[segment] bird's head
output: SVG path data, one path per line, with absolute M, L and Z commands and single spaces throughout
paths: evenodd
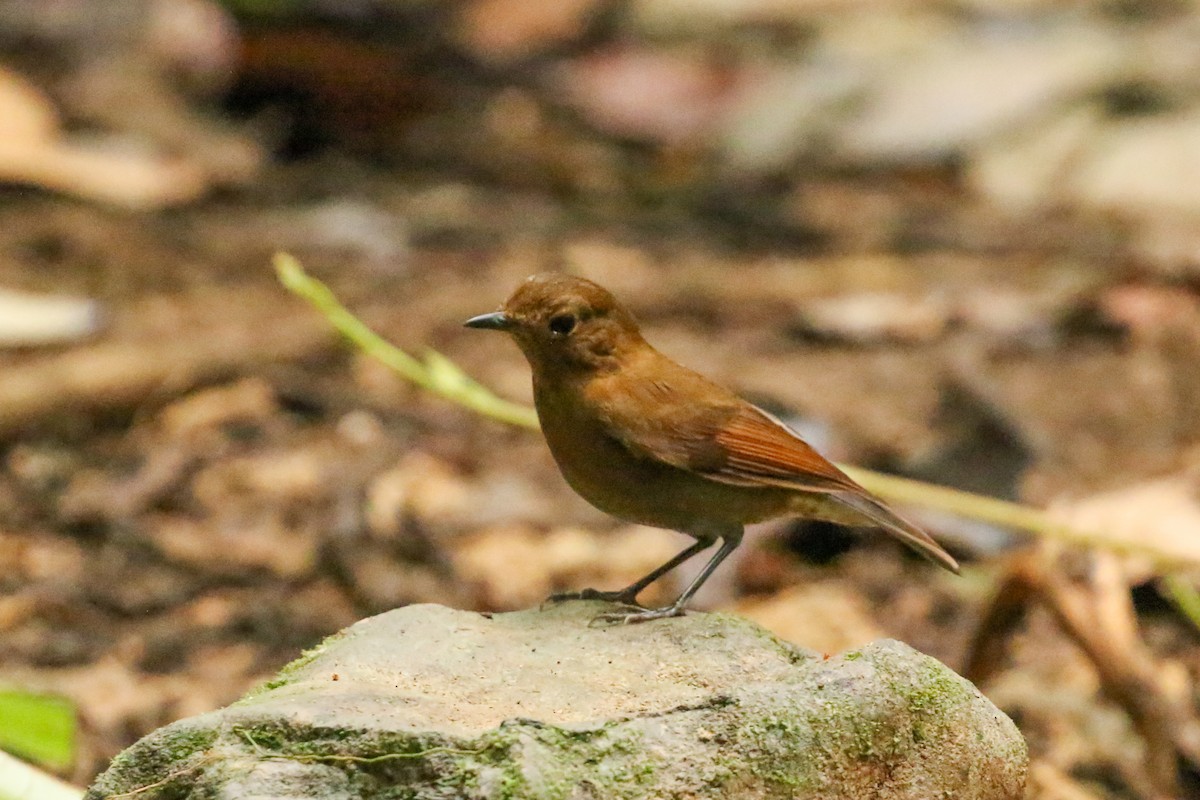
M 527 278 L 507 300 L 500 311 L 474 317 L 464 322 L 467 327 L 505 331 L 512 335 L 535 370 L 603 370 L 616 367 L 623 354 L 644 344 L 635 320 L 606 289 L 588 280 L 560 273 L 540 273 Z

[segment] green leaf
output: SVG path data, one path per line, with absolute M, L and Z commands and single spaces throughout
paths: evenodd
M 15 690 L 0 689 L 0 748 L 53 769 L 62 769 L 72 765 L 75 748 L 76 721 L 74 705 L 59 696 L 36 694 Z

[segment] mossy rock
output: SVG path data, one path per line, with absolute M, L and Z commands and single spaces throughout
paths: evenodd
M 797 649 L 740 617 L 701 613 L 634 626 L 588 627 L 602 604 L 573 602 L 549 608 L 489 616 L 430 605 L 411 606 L 361 621 L 285 668 L 276 680 L 231 707 L 168 725 L 123 752 L 89 790 L 89 799 L 137 792 L 138 800 L 220 798 L 380 798 L 415 800 L 538 798 L 764 798 L 997 800 L 1022 797 L 1027 760 L 1026 746 L 1013 724 L 969 683 L 938 662 L 896 641 L 880 641 L 829 659 Z

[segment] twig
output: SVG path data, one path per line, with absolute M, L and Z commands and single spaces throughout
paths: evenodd
M 986 684 L 1001 671 L 1012 640 L 1026 617 L 1039 592 L 1044 555 L 1039 548 L 1030 548 L 1015 554 L 1009 558 L 998 579 L 991 599 L 984 608 L 965 653 L 961 675 L 977 685 Z
M 1135 615 L 1128 589 L 1111 557 L 1097 556 L 1092 573 L 1082 582 L 1070 582 L 1051 567 L 1044 573 L 1041 588 L 1043 600 L 1065 630 L 1087 655 L 1096 669 L 1105 692 L 1125 709 L 1146 743 L 1146 776 L 1165 797 L 1178 797 L 1179 766 L 1176 759 L 1183 756 L 1193 769 L 1200 764 L 1200 727 L 1190 703 L 1171 693 L 1160 679 L 1161 667 L 1137 633 Z
M 1121 555 L 1134 555 L 1146 557 L 1163 570 L 1198 566 L 1195 562 L 1181 555 L 1162 550 L 1151 543 L 1102 537 L 1093 532 L 1062 524 L 1050 514 L 1028 506 L 968 492 L 846 465 L 839 465 L 849 475 L 870 491 L 888 500 L 917 507 L 945 511 L 961 517 L 1035 534 L 1042 538 L 1087 547 L 1099 548 Z M 1200 616 L 1196 616 L 1197 623 L 1200 628 Z
M 160 788 L 180 779 L 185 776 L 195 773 L 205 766 L 219 760 L 219 756 L 210 754 L 193 763 L 188 764 L 168 773 L 162 778 L 147 784 L 141 785 L 127 791 L 106 796 L 104 800 L 125 800 Z
M 1187 618 L 1196 629 L 1200 631 L 1200 594 L 1194 585 L 1183 576 L 1178 574 L 1169 574 L 1162 577 L 1162 586 L 1171 602 L 1175 605 L 1176 609 Z
M 281 252 L 274 257 L 273 263 L 280 280 L 287 289 L 310 302 L 349 341 L 364 352 L 380 361 L 414 384 L 492 419 L 527 428 L 538 428 L 537 416 L 533 409 L 500 398 L 472 379 L 450 360 L 435 351 L 428 351 L 423 361 L 412 356 L 381 338 L 344 307 L 324 283 L 306 274 L 297 259 Z
M 1138 632 L 1136 615 L 1126 579 L 1114 555 L 1100 552 L 1088 556 L 1086 568 L 1070 569 L 1064 561 L 1062 548 L 1045 544 L 1012 560 L 1001 579 L 1001 587 L 987 610 L 967 654 L 964 674 L 973 681 L 985 683 L 997 672 L 1018 621 L 1035 602 L 1048 610 L 1068 637 L 1079 646 L 1093 666 L 1106 695 L 1123 708 L 1146 744 L 1140 778 L 1153 788 L 1141 793 L 1149 797 L 1178 797 L 1178 759 L 1185 759 L 1193 770 L 1200 762 L 1200 722 L 1187 699 L 1190 689 L 1182 697 L 1161 679 L 1162 667 Z

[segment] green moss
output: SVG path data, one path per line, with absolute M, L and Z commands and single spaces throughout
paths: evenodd
M 731 629 L 737 629 L 742 633 L 748 634 L 769 644 L 793 663 L 812 659 L 812 654 L 801 649 L 777 636 L 767 629 L 748 619 L 739 615 L 727 612 L 712 612 L 707 615 L 716 622 L 712 627 L 715 634 L 723 638 L 729 635 Z
M 143 790 L 147 786 L 158 784 L 152 796 L 160 800 L 185 796 L 195 777 L 195 771 L 204 766 L 204 759 L 218 739 L 218 731 L 185 724 L 176 724 L 157 731 L 116 756 L 100 780 L 88 793 L 88 797 L 100 797 Z
M 615 799 L 637 796 L 639 788 L 651 783 L 660 766 L 643 751 L 641 733 L 616 729 L 616 723 L 594 729 L 574 730 L 528 722 L 505 726 L 484 736 L 480 756 L 463 758 L 453 771 L 478 788 L 486 784 L 486 795 L 497 800 L 537 797 L 541 800 L 565 800 L 575 794 L 580 786 L 588 786 L 594 796 Z M 525 765 L 535 765 L 536 774 L 527 774 Z
M 931 658 L 914 673 L 910 662 L 886 651 L 866 653 L 854 650 L 842 656 L 846 661 L 869 660 L 890 690 L 891 700 L 911 713 L 897 715 L 871 709 L 850 696 L 820 691 L 825 702 L 770 709 L 745 709 L 741 726 L 733 735 L 740 745 L 735 763 L 745 764 L 747 754 L 755 776 L 778 787 L 782 794 L 812 789 L 818 776 L 827 773 L 831 763 L 884 762 L 908 750 L 914 740 L 919 741 L 930 735 L 930 725 L 945 725 L 944 719 L 949 710 L 961 707 L 970 691 L 957 676 Z
M 748 761 L 756 777 L 777 787 L 786 795 L 809 788 L 813 785 L 816 773 L 814 766 L 821 756 L 813 744 L 821 738 L 813 735 L 813 714 L 806 714 L 801 708 L 776 710 L 769 714 L 763 709 L 747 708 L 744 713 L 742 725 L 732 734 L 741 746 L 732 749 L 729 763 L 722 765 L 726 781 L 732 780 Z
M 329 636 L 313 648 L 303 651 L 301 655 L 281 668 L 274 678 L 253 689 L 233 705 L 241 705 L 253 700 L 268 692 L 285 686 L 295 681 L 301 671 L 310 664 L 332 644 L 348 634 L 343 630 Z
M 904 700 L 914 713 L 930 713 L 943 715 L 947 709 L 959 707 L 970 699 L 972 693 L 968 685 L 959 677 L 935 660 L 929 658 L 914 679 L 900 680 L 882 670 L 889 679 L 888 687 Z
M 234 727 L 225 734 L 254 760 L 283 758 L 341 769 L 360 796 L 414 800 L 482 795 L 500 800 L 534 797 L 547 800 L 566 800 L 582 785 L 590 785 L 595 796 L 619 799 L 637 796 L 640 788 L 652 783 L 661 766 L 643 752 L 641 734 L 613 724 L 596 729 L 572 730 L 526 722 L 504 725 L 474 741 L 393 733 L 385 735 L 344 729 L 298 725 L 275 721 Z M 121 773 L 124 790 L 147 785 L 178 769 L 193 753 L 213 747 L 218 734 L 208 730 L 202 738 L 169 740 L 160 738 L 151 748 L 133 748 L 114 762 L 111 774 Z M 145 799 L 167 800 L 166 784 L 145 795 Z M 238 761 L 231 750 L 225 763 Z M 196 775 L 186 772 L 181 777 L 185 782 Z

